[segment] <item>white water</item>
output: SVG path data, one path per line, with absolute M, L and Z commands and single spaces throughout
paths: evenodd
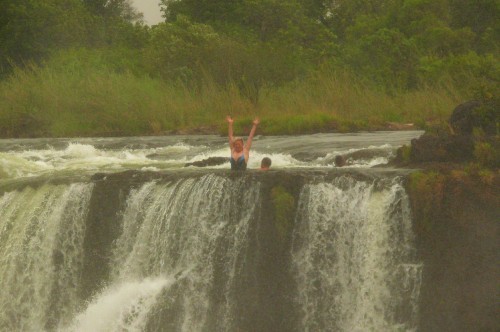
M 156 303 L 158 297 L 163 289 L 170 286 L 175 282 L 175 278 L 172 277 L 168 278 L 146 279 L 139 282 L 126 282 L 119 284 L 115 284 L 110 288 L 103 291 L 93 302 L 89 304 L 86 310 L 75 318 L 71 326 L 63 328 L 60 331 L 76 331 L 111 332 L 126 331 L 131 332 L 138 331 L 144 331 L 146 324 L 146 320 L 147 316 Z
M 14 191 L 3 194 L 0 199 L 0 331 L 38 331 L 58 321 L 64 321 L 73 313 L 77 305 L 76 287 L 82 264 L 82 246 L 85 229 L 85 220 L 93 185 L 76 183 L 71 185 L 45 185 L 36 189 L 28 187 L 20 191 Z M 53 293 L 60 293 L 59 297 L 53 297 Z M 54 312 L 52 307 L 59 308 L 58 312 Z
M 29 148 L 11 145 L 0 152 L 0 179 L 0 193 L 0 331 L 194 331 L 234 331 L 242 328 L 241 315 L 248 303 L 242 303 L 242 278 L 248 278 L 248 266 L 255 266 L 256 262 L 247 262 L 254 227 L 262 210 L 263 177 L 256 172 L 238 176 L 208 170 L 195 176 L 182 176 L 183 163 L 215 156 L 227 156 L 227 144 L 222 137 L 206 143 L 202 137 L 188 142 L 162 141 L 136 144 L 103 140 L 94 142 L 60 142 L 53 147 L 43 144 Z M 293 299 L 298 311 L 289 314 L 298 316 L 299 331 L 411 331 L 417 329 L 418 303 L 422 268 L 415 256 L 408 199 L 398 178 L 378 178 L 374 180 L 356 180 L 348 175 L 340 175 L 332 180 L 306 176 L 304 170 L 310 168 L 331 169 L 336 154 L 368 150 L 372 152 L 356 159 L 351 167 L 367 167 L 388 157 L 398 144 L 377 141 L 375 136 L 362 137 L 361 144 L 344 144 L 340 135 L 315 135 L 296 139 L 257 138 L 252 149 L 250 168 L 257 168 L 260 157 L 272 155 L 274 169 L 300 168 L 306 183 L 302 189 L 295 218 L 290 269 L 296 284 L 290 284 L 288 298 Z M 87 179 L 74 183 L 60 175 L 128 170 L 166 170 L 166 175 L 178 172 L 180 176 L 159 176 L 157 180 L 134 183 L 130 191 L 119 189 L 125 206 L 116 208 L 120 230 L 110 250 L 110 279 L 100 284 L 91 298 L 82 301 L 80 286 L 85 252 L 86 219 L 91 207 L 99 209 L 110 202 L 90 200 L 97 185 L 113 186 L 104 180 L 86 184 Z M 228 168 L 227 164 L 210 168 Z
M 410 213 L 407 196 L 398 182 L 386 184 L 380 189 L 373 183 L 360 182 L 348 177 L 339 177 L 332 183 L 310 184 L 303 189 L 294 240 L 293 262 L 298 286 L 298 295 L 297 300 L 302 312 L 302 327 L 304 331 L 336 330 L 341 331 L 408 331 L 416 328 L 421 265 L 417 264 L 409 264 L 414 258 Z M 404 319 L 396 314 L 404 307 L 412 307 Z
M 154 138 L 64 139 L 29 140 L 0 140 L 0 179 L 11 179 L 36 176 L 44 174 L 75 173 L 116 172 L 130 169 L 155 171 L 183 168 L 185 164 L 215 157 L 229 157 L 227 138 L 215 136 L 173 137 Z M 419 136 L 422 132 L 382 132 L 378 133 L 343 134 L 323 134 L 303 136 L 277 137 L 256 137 L 253 142 L 248 168 L 258 170 L 262 157 L 271 157 L 274 169 L 293 168 L 334 168 L 334 157 L 339 154 L 347 157 L 348 167 L 362 167 L 366 168 L 387 163 L 399 146 L 409 143 L 411 139 Z M 207 167 L 213 169 L 229 169 L 229 163 Z M 363 155 L 363 151 L 370 152 Z
M 236 183 L 214 175 L 208 175 L 198 180 L 189 179 L 167 184 L 147 183 L 130 194 L 123 216 L 123 231 L 114 248 L 112 286 L 99 294 L 83 313 L 76 317 L 68 331 L 140 331 L 145 328 L 147 316 L 155 305 L 157 296 L 162 293 L 161 306 L 178 306 L 182 308 L 182 317 L 177 317 L 181 332 L 203 331 L 207 318 L 210 299 L 209 292 L 213 283 L 217 255 L 216 251 L 221 241 L 228 243 L 222 258 L 226 280 L 224 309 L 220 314 L 220 329 L 226 331 L 232 331 L 233 282 L 239 265 L 245 263 L 238 260 L 246 248 L 249 220 L 258 201 L 259 185 L 242 182 Z M 179 280 L 177 287 L 173 292 L 160 292 L 171 284 Z M 167 275 L 183 275 L 168 279 L 160 276 Z M 242 192 L 246 193 L 242 197 L 238 197 Z M 150 277 L 157 278 L 151 282 Z

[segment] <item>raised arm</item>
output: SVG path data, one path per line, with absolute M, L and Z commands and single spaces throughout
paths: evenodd
M 229 115 L 226 118 L 227 123 L 228 121 L 228 135 L 230 147 L 231 151 L 233 148 L 233 124 L 234 120 Z
M 253 125 L 247 140 L 245 145 L 245 149 L 248 151 L 250 150 L 252 142 L 253 137 L 254 137 L 257 126 L 260 122 L 259 118 L 257 116 L 253 121 Z

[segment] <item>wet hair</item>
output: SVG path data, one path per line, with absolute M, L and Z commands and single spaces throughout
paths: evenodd
M 261 162 L 261 168 L 268 168 L 270 167 L 272 162 L 270 158 L 268 157 L 264 157 Z
M 244 143 L 244 142 L 243 138 L 239 137 L 235 137 L 237 138 L 233 138 L 233 144 L 237 141 L 241 141 L 243 145 Z
M 335 165 L 338 167 L 340 167 L 345 166 L 346 162 L 345 158 L 341 155 L 336 155 L 334 161 Z

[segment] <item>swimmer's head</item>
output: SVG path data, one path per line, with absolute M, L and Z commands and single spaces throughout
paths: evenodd
M 244 142 L 242 138 L 238 137 L 233 139 L 233 147 L 236 152 L 240 152 L 242 151 L 244 146 Z
M 264 157 L 261 162 L 261 170 L 268 170 L 270 167 L 272 162 L 270 158 L 268 157 Z
M 341 167 L 345 166 L 346 162 L 345 158 L 341 155 L 336 155 L 334 161 L 334 162 L 337 167 Z

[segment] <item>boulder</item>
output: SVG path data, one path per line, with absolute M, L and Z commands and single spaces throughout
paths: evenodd
M 185 164 L 184 167 L 193 166 L 199 167 L 214 166 L 221 165 L 229 162 L 229 158 L 225 157 L 209 157 L 209 158 L 202 160 Z
M 472 135 L 474 128 L 478 128 L 485 134 L 488 136 L 492 136 L 497 134 L 500 118 L 499 101 L 495 99 L 480 102 L 476 100 L 468 101 L 457 106 L 453 111 L 448 122 L 455 135 Z
M 413 139 L 411 142 L 410 161 L 415 163 L 428 162 L 458 162 L 469 161 L 474 158 L 474 143 L 471 136 L 459 135 L 461 136 L 449 136 L 443 137 L 431 134 L 425 134 L 418 139 Z
M 499 145 L 497 132 L 499 125 L 498 101 L 494 100 L 483 101 L 471 100 L 457 106 L 448 120 L 449 128 L 437 128 L 432 132 L 427 132 L 419 138 L 411 140 L 411 148 L 403 147 L 398 150 L 395 164 L 411 164 L 439 162 L 444 163 L 448 162 L 457 163 L 476 161 L 484 165 L 493 166 L 498 164 L 497 158 Z M 477 150 L 478 146 L 482 146 L 482 150 Z
M 481 105 L 480 101 L 474 100 L 471 101 L 468 101 L 457 106 L 453 111 L 451 117 L 450 115 L 449 123 L 451 127 L 456 135 L 471 135 L 475 124 L 474 108 L 475 109 Z

